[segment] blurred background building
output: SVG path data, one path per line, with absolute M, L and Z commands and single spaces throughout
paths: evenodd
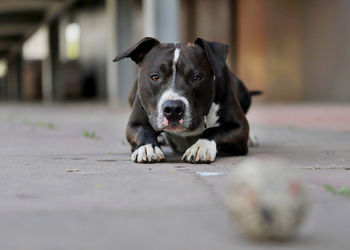
M 135 78 L 136 67 L 129 59 L 116 63 L 111 63 L 114 57 L 145 36 L 157 37 L 161 42 L 192 41 L 197 37 L 225 43 L 230 46 L 230 53 L 227 61 L 233 70 L 246 84 L 250 89 L 259 89 L 264 91 L 263 101 L 279 101 L 350 102 L 350 43 L 350 17 L 348 13 L 350 1 L 346 0 L 217 0 L 10 0 L 0 0 L 0 101 L 30 101 L 55 102 L 79 100 L 95 100 L 125 103 L 128 92 Z

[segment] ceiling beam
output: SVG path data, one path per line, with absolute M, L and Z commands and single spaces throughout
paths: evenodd
M 0 50 L 7 50 L 12 46 L 13 42 L 11 42 L 0 40 Z
M 0 23 L 1 28 L 0 31 L 0 36 L 4 36 L 19 35 L 23 34 L 23 36 L 25 36 L 29 34 L 34 30 L 36 29 L 39 23 L 24 23 L 16 24 L 18 23 L 12 24 L 6 24 Z
M 33 10 L 29 11 L 13 11 L 4 13 L 0 13 L 0 22 L 14 23 L 23 22 L 41 22 L 43 18 L 45 15 L 45 11 L 41 10 Z
M 7 55 L 4 56 L 5 52 L 0 55 L 0 57 L 6 57 L 9 59 L 15 55 L 21 48 L 25 40 L 29 38 L 35 31 L 43 25 L 50 23 L 55 18 L 77 1 L 78 0 L 12 0 L 0 4 L 0 41 L 4 41 L 2 37 L 22 37 L 21 41 L 14 41 L 10 44 L 5 42 L 0 45 L 9 49 Z
M 51 4 L 63 2 L 64 1 L 56 0 L 14 0 L 10 1 L 5 1 L 1 3 L 0 8 L 0 13 L 12 11 L 21 11 L 21 10 L 25 11 L 41 9 L 42 10 L 49 8 Z

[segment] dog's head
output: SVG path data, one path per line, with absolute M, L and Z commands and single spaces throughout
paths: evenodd
M 138 66 L 138 81 L 137 94 L 143 108 L 147 114 L 151 125 L 155 131 L 162 131 L 186 135 L 203 129 L 205 125 L 205 116 L 208 114 L 213 102 L 215 94 L 215 79 L 221 77 L 225 62 L 228 50 L 228 46 L 221 43 L 207 41 L 198 37 L 194 43 L 161 43 L 157 40 L 153 38 L 144 38 L 125 52 L 117 56 L 113 61 L 115 62 L 127 57 L 131 58 Z

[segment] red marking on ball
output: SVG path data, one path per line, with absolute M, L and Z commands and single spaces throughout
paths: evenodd
M 294 180 L 290 182 L 289 185 L 289 192 L 293 195 L 295 196 L 299 194 L 301 189 L 299 181 Z

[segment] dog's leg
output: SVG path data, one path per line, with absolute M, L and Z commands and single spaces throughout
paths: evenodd
M 132 147 L 133 152 L 131 158 L 133 162 L 142 163 L 151 163 L 161 161 L 164 159 L 164 154 L 158 144 L 157 139 L 157 134 L 151 127 L 133 124 L 135 123 L 129 122 L 127 129 L 127 138 Z
M 216 156 L 217 150 L 232 155 L 246 155 L 248 151 L 248 125 L 245 121 L 243 124 L 239 126 L 235 126 L 226 124 L 223 126 L 216 127 L 205 130 L 198 141 L 189 148 L 185 152 L 182 159 L 186 162 L 195 163 L 209 163 L 214 161 Z
M 159 144 L 159 145 L 163 146 L 167 145 L 167 141 L 166 138 L 162 132 L 159 136 L 158 134 L 157 140 Z
M 226 110 L 225 111 L 219 119 L 219 126 L 206 129 L 200 136 L 199 140 L 187 150 L 183 156 L 183 161 L 194 163 L 209 163 L 214 161 L 217 151 L 218 151 L 232 155 L 245 155 L 248 153 L 248 149 L 249 127 L 248 122 L 238 102 L 237 98 L 233 95 L 232 99 L 223 104 L 224 107 L 234 107 Z M 216 114 L 220 114 L 220 110 Z
M 157 139 L 158 133 L 149 125 L 148 119 L 140 104 L 138 100 L 136 100 L 133 106 L 127 127 L 126 134 L 127 139 L 131 146 L 132 152 L 133 152 L 131 158 L 133 162 L 142 163 L 149 163 L 158 162 L 164 160 L 164 154 L 159 145 Z
M 133 162 L 142 163 L 151 163 L 161 161 L 164 159 L 164 154 L 161 149 L 157 146 L 153 146 L 152 144 L 147 144 L 145 145 L 140 147 L 133 152 L 131 158 Z
M 216 142 L 213 140 L 203 139 L 199 139 L 196 143 L 189 147 L 183 155 L 182 160 L 193 163 L 209 163 L 214 161 L 216 156 L 217 150 Z

